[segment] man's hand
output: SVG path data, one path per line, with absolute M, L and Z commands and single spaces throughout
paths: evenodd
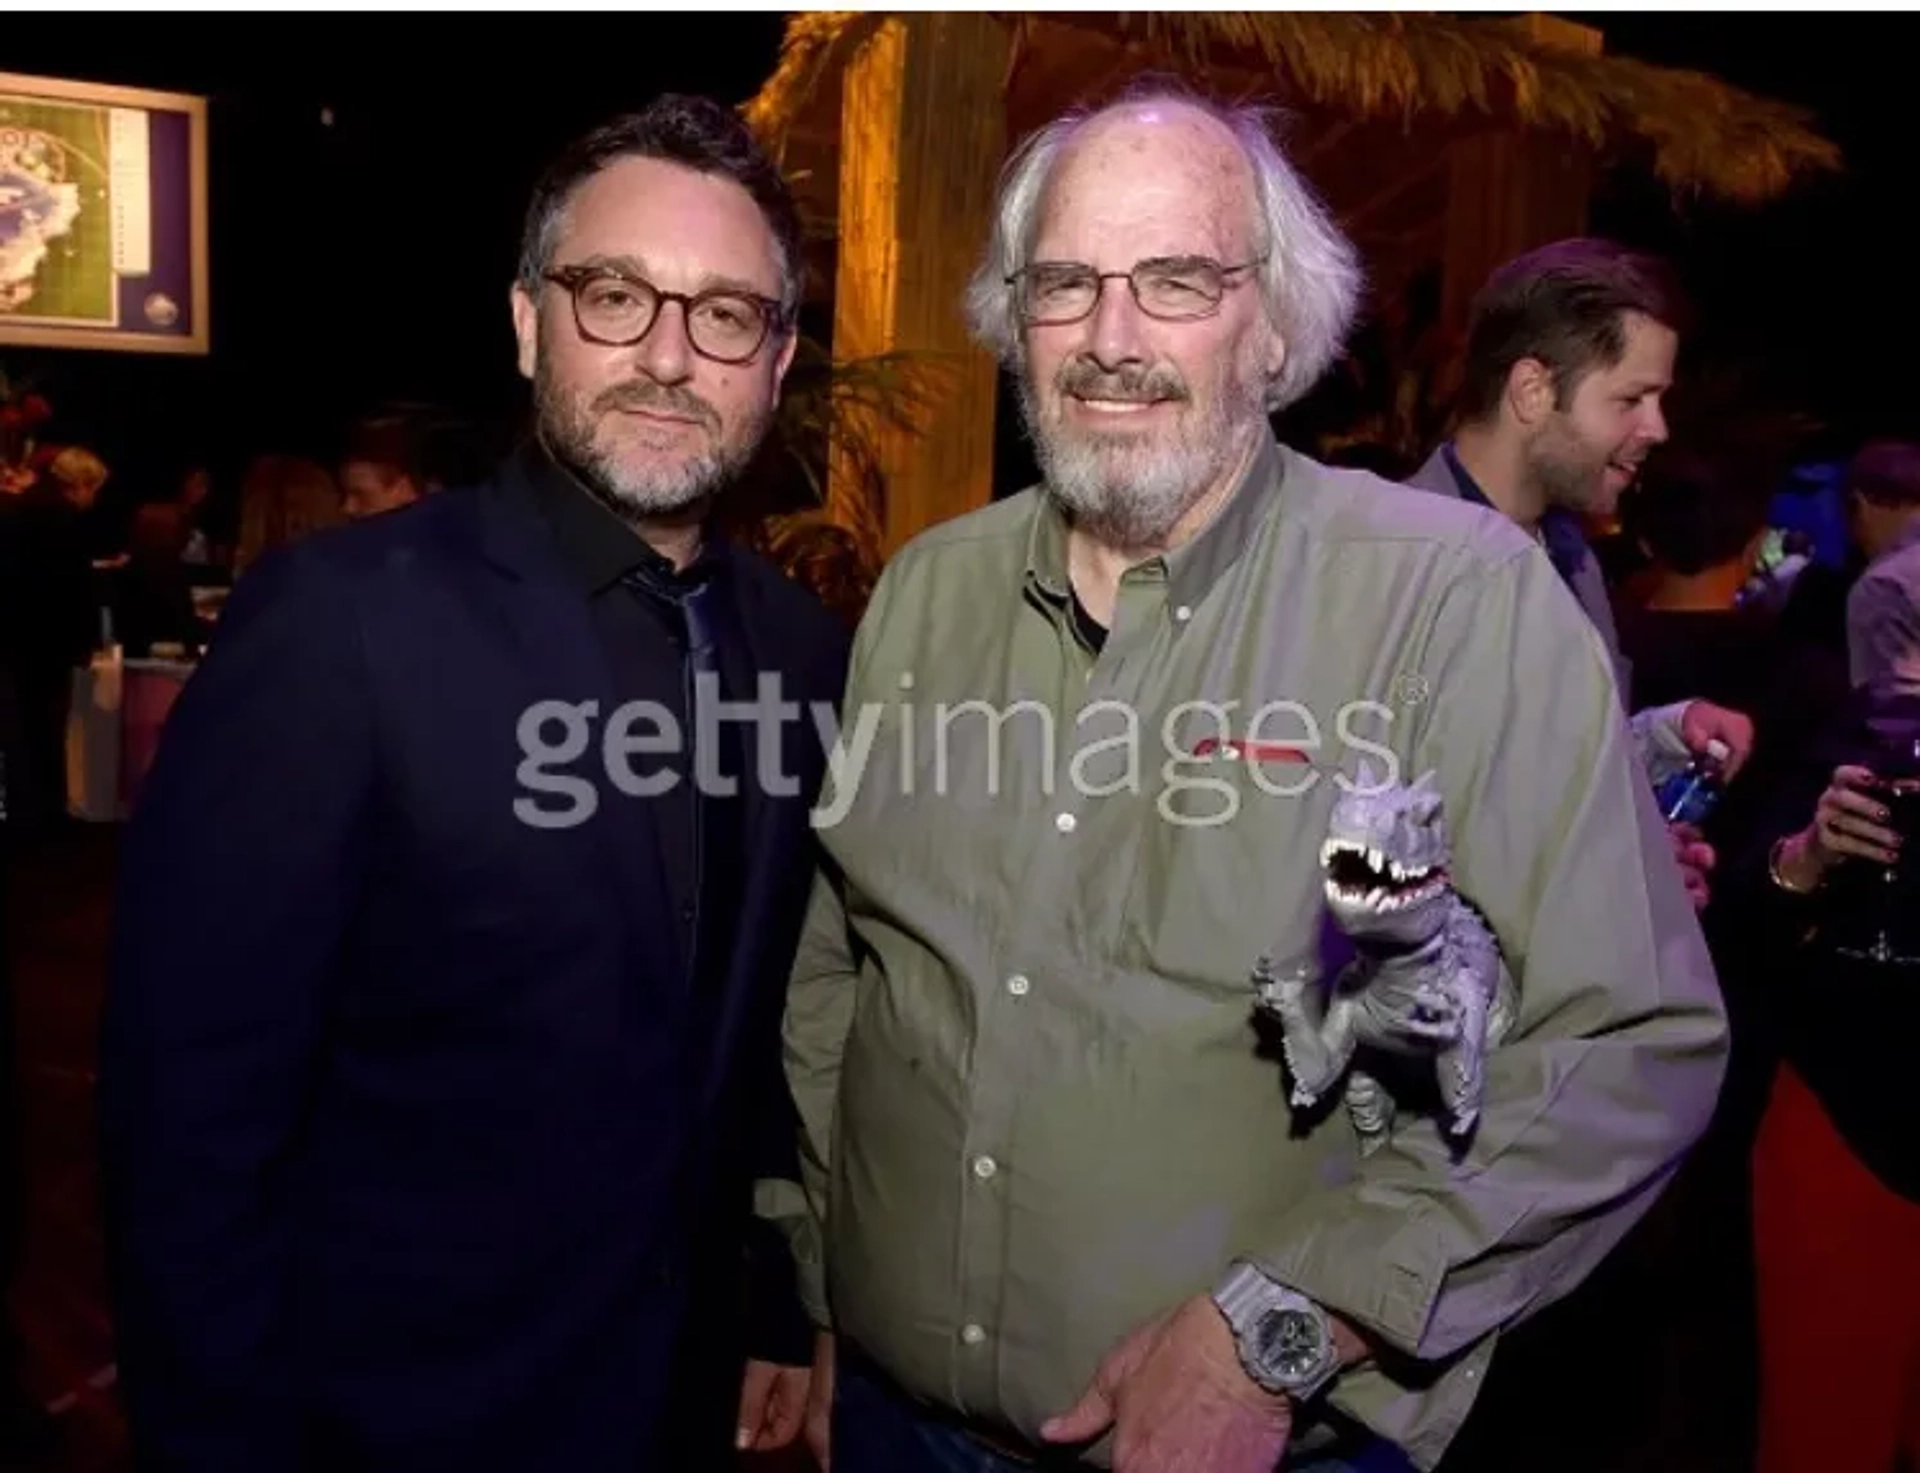
M 1688 895 L 1696 911 L 1704 910 L 1711 897 L 1709 878 L 1716 861 L 1715 851 L 1703 839 L 1698 829 L 1689 824 L 1675 822 L 1667 826 Z
M 1688 750 L 1697 755 L 1705 754 L 1710 741 L 1717 740 L 1725 745 L 1729 753 L 1723 768 L 1725 777 L 1731 781 L 1752 753 L 1755 738 L 1753 722 L 1746 715 L 1696 698 L 1686 705 L 1681 717 L 1680 735 Z
M 806 1441 L 821 1473 L 831 1473 L 831 1427 L 835 1382 L 835 1339 L 831 1333 L 821 1332 L 816 1336 L 815 1355 L 804 1415 Z
M 1291 1429 L 1292 1403 L 1257 1386 L 1241 1367 L 1232 1332 L 1209 1296 L 1199 1296 L 1130 1335 L 1097 1368 L 1092 1385 L 1074 1407 L 1044 1424 L 1040 1432 L 1049 1443 L 1087 1443 L 1114 1427 L 1113 1466 L 1115 1473 L 1270 1473 L 1286 1449 Z
M 736 1447 L 743 1451 L 772 1451 L 788 1446 L 799 1432 L 809 1403 L 811 1368 L 779 1365 L 755 1359 L 746 1366 L 737 1425 Z

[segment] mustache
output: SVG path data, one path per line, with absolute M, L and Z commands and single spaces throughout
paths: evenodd
M 719 415 L 707 402 L 685 389 L 642 380 L 614 385 L 594 396 L 590 406 L 596 413 L 647 411 L 686 418 L 711 429 L 718 429 Z
M 1157 400 L 1187 401 L 1191 396 L 1183 378 L 1172 365 L 1128 365 L 1113 371 L 1105 370 L 1091 358 L 1076 358 L 1063 365 L 1056 375 L 1055 386 L 1063 395 L 1123 402 L 1149 402 Z

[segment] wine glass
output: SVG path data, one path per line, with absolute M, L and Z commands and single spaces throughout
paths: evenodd
M 1877 766 L 1876 779 L 1866 787 L 1888 810 L 1887 826 L 1899 835 L 1902 841 L 1894 863 L 1876 866 L 1876 873 L 1866 887 L 1863 908 L 1872 914 L 1857 946 L 1841 947 L 1843 954 L 1881 964 L 1920 966 L 1920 886 L 1920 822 L 1920 737 L 1906 743 L 1898 757 Z

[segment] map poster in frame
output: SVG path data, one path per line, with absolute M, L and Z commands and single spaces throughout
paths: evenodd
M 199 97 L 0 72 L 0 345 L 206 355 L 210 351 L 206 101 Z

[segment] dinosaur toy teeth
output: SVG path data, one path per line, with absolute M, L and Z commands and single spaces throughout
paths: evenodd
M 1443 878 L 1408 888 L 1397 888 L 1365 885 L 1351 886 L 1329 885 L 1329 898 L 1349 907 L 1363 907 L 1383 915 L 1408 909 L 1432 899 L 1444 889 L 1445 882 Z
M 1363 903 L 1374 897 L 1383 901 L 1421 898 L 1446 881 L 1444 870 L 1437 866 L 1409 866 L 1375 849 L 1331 838 L 1322 846 L 1321 863 L 1330 890 L 1346 902 Z

